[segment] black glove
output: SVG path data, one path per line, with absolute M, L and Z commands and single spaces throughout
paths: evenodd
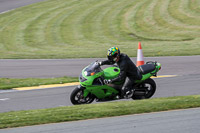
M 104 84 L 109 84 L 113 81 L 110 79 L 106 80 L 108 79 L 104 79 Z

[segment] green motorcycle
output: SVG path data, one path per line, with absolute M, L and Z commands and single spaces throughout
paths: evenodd
M 117 66 L 113 66 L 106 68 L 102 70 L 98 62 L 97 61 L 92 63 L 83 69 L 81 75 L 80 73 L 79 79 L 80 85 L 75 88 L 71 94 L 70 99 L 73 105 L 82 104 L 86 104 L 91 103 L 96 99 L 97 102 L 102 101 L 108 101 L 122 99 L 120 96 L 121 96 L 121 91 L 120 91 L 125 81 L 117 82 L 115 82 L 111 84 L 106 84 L 104 83 L 104 79 L 112 79 L 116 77 L 120 74 L 120 70 Z M 156 76 L 158 71 L 161 69 L 161 64 L 156 62 L 148 62 L 145 64 L 137 67 L 140 72 L 142 75 L 142 79 L 140 80 L 136 80 L 134 84 L 133 85 L 132 94 L 130 98 L 135 99 L 133 100 L 140 99 L 147 99 L 153 96 L 156 90 L 156 85 L 155 81 L 150 77 L 152 76 Z

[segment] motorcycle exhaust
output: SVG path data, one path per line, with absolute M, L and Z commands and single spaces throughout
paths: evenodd
M 132 95 L 143 96 L 147 93 L 146 92 L 142 91 L 134 91 L 134 94 Z

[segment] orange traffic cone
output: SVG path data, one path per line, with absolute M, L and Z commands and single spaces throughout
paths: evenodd
M 143 52 L 142 51 L 141 42 L 139 42 L 138 45 L 137 58 L 137 65 L 136 66 L 144 65 Z

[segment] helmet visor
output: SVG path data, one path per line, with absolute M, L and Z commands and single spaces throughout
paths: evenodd
M 111 62 L 112 61 L 116 62 L 118 54 L 116 52 L 114 55 L 110 56 L 108 56 L 108 58 Z

